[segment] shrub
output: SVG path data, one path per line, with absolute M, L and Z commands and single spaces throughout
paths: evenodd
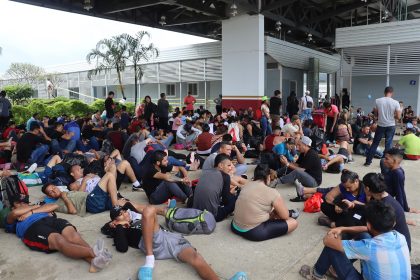
M 7 96 L 11 99 L 14 104 L 18 104 L 20 105 L 30 98 L 34 95 L 34 91 L 30 85 L 24 84 L 15 84 L 17 85 L 12 85 L 6 86 L 2 89 L 6 91 Z

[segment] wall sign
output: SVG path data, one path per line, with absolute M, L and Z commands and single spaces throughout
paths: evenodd
M 416 85 L 416 80 L 410 80 L 409 84 L 413 86 Z

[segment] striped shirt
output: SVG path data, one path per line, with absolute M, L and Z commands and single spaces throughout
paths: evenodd
M 342 243 L 345 254 L 350 259 L 361 259 L 362 273 L 364 279 L 369 280 L 389 279 L 396 280 L 404 280 L 411 279 L 411 269 L 409 252 L 405 237 L 396 231 L 392 231 L 385 233 L 374 237 L 374 238 L 357 241 L 349 240 L 343 240 Z

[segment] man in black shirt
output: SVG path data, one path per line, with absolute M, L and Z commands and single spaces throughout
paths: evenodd
M 294 182 L 296 186 L 301 188 L 302 186 L 311 188 L 315 188 L 319 186 L 322 182 L 322 168 L 321 161 L 316 151 L 311 148 L 312 141 L 309 137 L 303 136 L 301 140 L 297 142 L 297 148 L 300 153 L 298 160 L 294 163 L 289 163 L 286 157 L 282 156 L 280 157 L 280 161 L 283 167 L 277 171 L 279 179 L 278 178 L 279 183 L 284 184 L 290 183 Z M 293 202 L 304 201 L 304 198 L 298 194 L 296 198 L 290 200 Z
M 144 167 L 143 167 L 145 171 L 143 179 L 143 187 L 151 204 L 162 204 L 172 197 L 177 197 L 186 204 L 188 198 L 192 195 L 191 185 L 191 181 L 188 177 L 187 170 L 181 166 L 175 167 L 168 165 L 168 157 L 165 151 L 158 150 L 153 152 L 150 163 L 146 163 Z M 179 170 L 183 174 L 183 179 L 178 178 L 171 175 L 169 172 Z
M 361 128 L 359 132 L 357 133 L 354 141 L 353 150 L 354 153 L 360 155 L 366 155 L 366 153 L 369 149 L 373 141 L 373 138 L 370 132 L 370 127 L 368 124 L 364 124 Z M 377 149 L 375 153 L 375 157 L 382 158 L 383 154 L 383 153 L 380 148 L 377 148 Z
M 63 152 L 64 153 L 70 153 L 74 151 L 76 147 L 76 141 L 71 139 L 74 134 L 75 133 L 71 132 L 68 133 L 64 131 L 64 127 L 63 123 L 59 122 L 55 122 L 54 127 L 49 127 L 45 129 L 47 136 L 51 138 L 51 152 L 54 154 L 60 154 L 61 157 Z
M 159 128 L 165 130 L 163 131 L 168 131 L 168 123 L 169 117 L 168 119 L 169 111 L 169 103 L 166 99 L 166 95 L 165 93 L 161 93 L 160 96 L 161 97 L 158 101 L 157 108 L 157 113 L 159 120 Z
M 16 146 L 17 152 L 17 159 L 19 163 L 24 164 L 26 163 L 31 164 L 36 163 L 43 164 L 43 160 L 49 149 L 48 143 L 52 140 L 46 135 L 44 131 L 37 122 L 32 122 L 30 125 L 30 132 L 25 133 L 18 141 Z M 43 137 L 38 136 L 40 133 Z
M 110 91 L 106 100 L 105 101 L 106 118 L 109 120 L 111 120 L 114 116 L 114 105 L 115 107 L 113 100 L 114 96 L 114 92 L 112 91 Z
M 280 96 L 281 94 L 280 90 L 275 90 L 274 92 L 274 96 L 270 98 L 270 104 L 269 108 L 270 114 L 272 121 L 272 125 L 273 129 L 278 126 L 280 126 L 279 120 L 280 122 L 280 120 L 282 101 Z

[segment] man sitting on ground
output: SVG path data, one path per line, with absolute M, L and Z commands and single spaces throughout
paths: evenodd
M 372 238 L 355 241 L 353 240 L 344 240 L 332 229 L 324 238 L 324 248 L 313 269 L 307 265 L 303 265 L 299 273 L 306 279 L 328 279 L 324 276 L 332 266 L 339 279 L 363 279 L 367 280 L 382 279 L 404 280 L 411 279 L 411 271 L 409 250 L 404 236 L 396 231 L 392 230 L 396 220 L 395 210 L 390 206 L 381 201 L 372 201 L 367 204 L 366 210 L 367 228 Z M 361 261 L 362 273 L 359 273 L 353 265 L 352 259 L 358 259 Z
M 241 175 L 246 174 L 248 168 L 247 167 L 244 156 L 241 153 L 236 145 L 232 145 L 232 143 L 230 142 L 223 141 L 220 143 L 220 147 L 217 153 L 214 153 L 209 156 L 205 161 L 202 168 L 204 170 L 213 169 L 215 166 L 215 159 L 218 154 L 224 154 L 228 156 L 231 160 L 234 155 L 236 155 L 236 159 L 238 163 L 235 166 L 237 175 Z
M 404 158 L 410 160 L 420 160 L 420 139 L 419 137 L 415 135 L 415 131 L 414 128 L 410 128 L 406 129 L 405 134 L 400 140 L 398 143 L 398 146 L 402 146 L 404 149 Z
M 49 253 L 56 251 L 60 252 L 66 256 L 75 259 L 83 259 L 90 263 L 90 267 L 89 272 L 96 272 L 104 268 L 112 260 L 112 254 L 104 247 L 103 240 L 98 240 L 93 249 L 83 239 L 73 226 L 66 220 L 58 218 L 52 214 L 59 206 L 51 204 L 41 205 L 29 205 L 28 201 L 28 197 L 22 197 L 19 195 L 12 200 L 12 211 L 8 214 L 6 222 L 6 231 L 10 233 L 16 233 L 17 237 L 21 238 L 24 244 L 33 250 Z
M 366 123 L 364 123 L 359 132 L 356 135 L 353 146 L 353 152 L 356 154 L 365 156 L 367 152 L 372 144 L 373 140 L 373 138 L 370 132 L 370 125 Z M 383 154 L 382 150 L 378 147 L 375 153 L 375 157 L 380 158 L 382 158 Z

